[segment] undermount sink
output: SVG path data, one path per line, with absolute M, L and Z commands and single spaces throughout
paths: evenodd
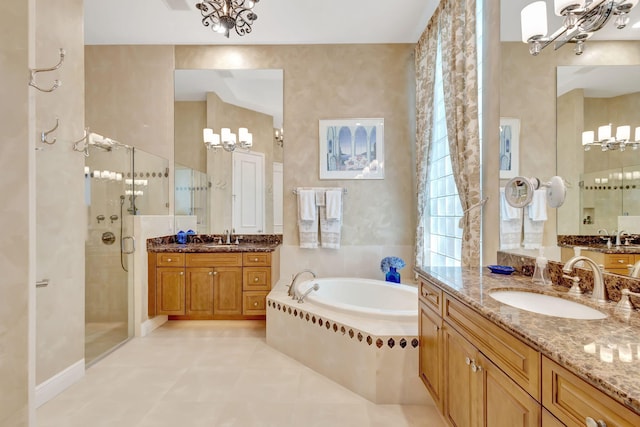
M 517 308 L 545 315 L 564 318 L 588 320 L 605 319 L 607 315 L 597 310 L 582 304 L 576 302 L 553 296 L 531 292 L 510 290 L 491 291 L 490 296 L 500 302 Z

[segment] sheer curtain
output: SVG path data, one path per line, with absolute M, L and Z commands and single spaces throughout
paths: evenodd
M 431 140 L 436 54 L 439 37 L 441 45 L 444 81 L 444 95 L 448 138 L 453 174 L 464 214 L 462 220 L 462 239 L 461 266 L 478 266 L 480 262 L 480 252 L 481 208 L 475 206 L 481 206 L 480 165 L 481 158 L 479 132 L 476 31 L 476 0 L 442 0 L 417 44 L 415 53 L 416 69 L 417 134 L 416 139 L 418 213 L 416 235 L 416 266 L 425 265 L 425 238 L 424 221 L 428 211 L 428 196 L 427 181 Z

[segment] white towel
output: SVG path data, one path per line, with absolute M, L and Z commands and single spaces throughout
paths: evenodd
M 516 219 L 520 217 L 522 212 L 520 208 L 516 208 L 510 205 L 506 201 L 504 192 L 505 192 L 504 187 L 500 187 L 500 199 L 501 215 L 501 219 L 508 219 L 506 220 Z
M 536 221 L 546 221 L 547 219 L 546 189 L 539 189 L 534 191 L 534 194 L 531 202 L 528 208 L 528 215 L 531 220 Z
M 523 245 L 525 249 L 537 249 L 541 247 L 543 239 L 544 225 L 545 221 L 535 221 L 529 218 L 528 214 L 524 220 L 524 232 Z
M 326 205 L 326 220 L 341 220 L 342 202 L 342 188 L 337 190 L 332 190 L 326 191 L 325 195 Z
M 299 216 L 300 220 L 305 221 L 315 221 L 317 218 L 317 212 L 315 195 L 315 191 L 313 190 L 298 189 L 298 200 Z
M 299 244 L 301 248 L 309 248 L 313 249 L 318 247 L 318 222 L 317 209 L 315 201 L 315 190 L 304 190 L 298 187 L 297 191 L 298 195 L 298 217 L 299 239 Z M 305 218 L 312 218 L 310 219 L 303 219 Z
M 341 231 L 342 220 L 331 220 L 327 219 L 327 207 L 322 206 L 319 208 L 320 226 L 320 234 L 321 244 L 323 248 L 340 249 Z

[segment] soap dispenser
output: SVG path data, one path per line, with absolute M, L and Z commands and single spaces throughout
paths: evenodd
M 539 249 L 539 253 L 536 259 L 535 267 L 534 272 L 532 279 L 533 283 L 536 283 L 542 285 L 546 285 L 551 283 L 548 274 L 547 268 L 548 260 L 544 255 L 544 251 L 542 247 Z

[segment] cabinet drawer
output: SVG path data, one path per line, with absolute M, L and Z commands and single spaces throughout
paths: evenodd
M 629 264 L 634 264 L 634 254 L 606 254 L 604 259 L 605 269 L 621 268 L 625 268 Z
M 618 426 L 640 426 L 640 416 L 595 388 L 586 382 L 546 357 L 542 357 L 542 400 L 543 406 L 562 422 L 568 426 L 584 426 L 586 417 L 590 417 L 597 422 L 601 420 L 609 427 Z
M 442 313 L 442 297 L 443 291 L 433 284 L 421 278 L 420 277 L 419 293 L 420 299 L 428 306 L 441 316 Z
M 266 297 L 269 292 L 257 291 L 245 291 L 243 294 L 243 315 L 266 315 Z
M 229 266 L 242 266 L 242 253 L 191 253 L 186 255 L 186 267 L 206 267 Z
M 180 267 L 184 266 L 185 260 L 185 254 L 181 253 L 156 253 L 156 265 L 159 267 L 169 267 L 173 266 Z
M 271 252 L 255 252 L 253 253 L 243 253 L 243 266 L 271 266 Z
M 540 356 L 538 352 L 470 308 L 445 293 L 443 298 L 444 306 L 444 319 L 468 339 L 482 352 L 519 385 L 538 401 L 540 400 Z
M 243 267 L 243 290 L 248 291 L 266 291 L 271 289 L 271 268 L 267 267 Z

